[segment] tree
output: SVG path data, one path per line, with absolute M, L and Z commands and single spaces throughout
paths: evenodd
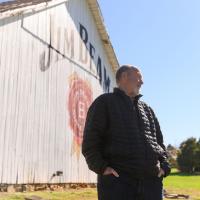
M 180 147 L 180 151 L 178 155 L 177 160 L 179 168 L 182 172 L 187 172 L 191 173 L 195 172 L 200 165 L 200 157 L 199 159 L 200 151 L 200 143 L 194 138 L 190 138 L 185 141 L 181 143 Z
M 172 168 L 177 168 L 178 166 L 177 161 L 178 149 L 170 144 L 167 146 L 168 159 L 170 164 Z
M 199 141 L 197 143 L 197 148 L 195 157 L 197 165 L 195 167 L 195 171 L 196 171 L 200 172 L 200 138 Z

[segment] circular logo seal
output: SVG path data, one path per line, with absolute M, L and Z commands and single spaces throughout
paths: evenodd
M 74 136 L 74 142 L 79 146 L 82 144 L 84 127 L 87 113 L 89 107 L 92 101 L 92 91 L 90 86 L 87 81 L 82 79 L 76 74 L 74 74 L 71 79 L 70 84 L 69 99 L 68 104 L 68 108 L 70 120 L 70 126 L 73 132 Z

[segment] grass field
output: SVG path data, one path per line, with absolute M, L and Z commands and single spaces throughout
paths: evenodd
M 195 175 L 193 176 L 186 174 L 179 173 L 177 170 L 173 170 L 170 176 L 165 179 L 164 180 L 164 187 L 169 193 L 186 194 L 190 195 L 190 199 L 195 200 L 200 200 L 200 176 Z M 24 200 L 24 197 L 27 196 L 35 195 L 51 200 L 97 200 L 97 196 L 96 189 L 94 188 L 88 188 L 86 189 L 69 189 L 68 191 L 64 192 L 46 192 L 24 193 L 18 193 L 12 194 L 0 193 L 0 200 Z
M 193 176 L 188 174 L 180 173 L 176 170 L 174 169 L 169 177 L 165 178 L 164 181 L 164 187 L 168 192 L 173 193 L 183 194 L 187 194 L 191 196 L 191 199 L 198 200 L 200 200 L 200 176 L 194 175 Z
M 0 194 L 0 200 L 24 200 L 24 197 L 29 196 L 33 196 L 31 195 L 42 197 L 46 199 L 53 200 L 97 200 L 97 196 L 96 189 L 90 188 L 86 189 L 78 189 L 80 190 L 72 189 L 68 190 L 70 191 L 64 192 L 43 192 L 25 193 L 18 193 L 7 195 L 9 194 Z

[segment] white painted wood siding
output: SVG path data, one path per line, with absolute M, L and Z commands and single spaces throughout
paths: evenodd
M 98 55 L 102 60 L 102 65 L 106 67 L 107 74 L 110 78 L 111 83 L 110 90 L 115 86 L 114 74 L 109 63 L 91 13 L 85 0 L 71 0 L 66 3 L 49 8 L 44 9 L 43 11 L 10 17 L 0 20 L 0 183 L 5 183 L 12 184 L 33 183 L 88 182 L 96 182 L 96 175 L 92 172 L 88 170 L 85 160 L 78 149 L 73 153 L 74 130 L 70 125 L 69 100 L 70 88 L 73 80 L 78 78 L 86 83 L 91 89 L 93 99 L 103 92 L 102 85 L 100 85 L 97 76 L 96 67 Z M 89 51 L 87 49 L 88 62 L 84 63 L 79 60 L 81 43 L 85 52 L 85 46 L 80 38 L 79 29 L 80 23 L 88 30 L 89 40 L 95 47 L 95 59 L 90 61 Z M 70 44 L 68 40 L 72 33 L 74 37 L 74 57 L 71 53 Z M 52 174 L 58 171 L 63 171 L 63 176 L 51 178 Z M 81 94 L 75 94 L 75 98 L 81 98 Z M 49 55 L 49 46 L 50 42 L 52 47 Z M 45 68 L 48 62 L 50 56 L 50 65 Z M 76 112 L 82 112 L 81 109 Z

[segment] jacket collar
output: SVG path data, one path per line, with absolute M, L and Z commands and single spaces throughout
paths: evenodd
M 117 87 L 114 88 L 114 93 L 119 94 L 119 95 L 129 97 L 130 99 L 132 98 L 128 96 L 124 91 Z M 133 99 L 137 101 L 143 96 L 143 95 L 140 94 L 138 95 Z

